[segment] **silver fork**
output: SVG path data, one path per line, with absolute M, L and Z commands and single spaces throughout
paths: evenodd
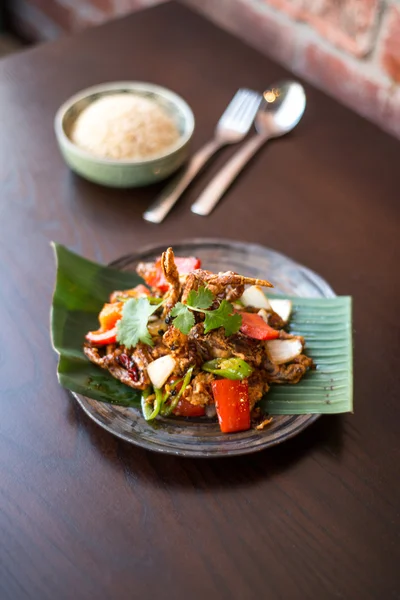
M 170 182 L 143 215 L 145 220 L 155 223 L 161 223 L 189 185 L 211 157 L 223 146 L 241 141 L 247 134 L 253 122 L 262 98 L 260 94 L 254 91 L 242 88 L 238 90 L 218 122 L 214 134 L 214 138 L 194 154 L 184 170 Z

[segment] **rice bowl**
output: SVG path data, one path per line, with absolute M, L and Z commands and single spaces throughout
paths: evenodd
M 60 107 L 55 117 L 55 132 L 61 153 L 67 163 L 74 172 L 93 182 L 112 187 L 138 187 L 161 181 L 177 170 L 188 159 L 190 142 L 194 128 L 194 116 L 189 106 L 180 96 L 165 88 L 152 84 L 140 82 L 116 82 L 99 85 L 86 89 L 72 97 Z M 162 143 L 158 145 L 159 137 L 155 143 L 153 134 L 148 135 L 154 128 L 154 123 L 145 122 L 141 116 L 141 126 L 147 128 L 147 135 L 136 141 L 131 140 L 125 145 L 124 134 L 119 133 L 115 136 L 116 126 L 115 113 L 109 109 L 112 96 L 123 96 L 127 98 L 136 98 L 134 104 L 138 105 L 138 98 L 142 107 L 149 102 L 156 106 L 158 115 L 163 115 Z M 95 143 L 98 147 L 105 129 L 109 131 L 110 121 L 115 121 L 111 128 L 113 143 L 109 145 L 101 143 L 101 153 L 114 155 L 96 156 L 92 149 L 83 148 L 82 137 L 79 145 L 73 139 L 73 133 L 78 119 L 90 105 L 98 104 L 101 99 L 107 100 L 109 116 L 105 120 L 109 123 L 99 126 L 103 133 L 95 132 Z M 125 100 L 123 106 L 118 108 L 119 116 L 128 109 Z M 85 131 L 96 129 L 92 121 Z M 173 142 L 175 126 L 178 134 Z M 133 103 L 128 100 L 128 104 L 131 111 Z M 166 127 L 166 119 L 171 121 Z M 132 119 L 128 124 L 132 128 Z M 146 158 L 141 158 L 144 154 L 148 154 Z M 91 145 L 93 137 L 89 136 Z M 126 157 L 130 153 L 135 156 Z

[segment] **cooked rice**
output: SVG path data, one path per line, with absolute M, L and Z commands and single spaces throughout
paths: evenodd
M 177 142 L 180 134 L 174 121 L 165 111 L 153 101 L 135 94 L 120 93 L 105 96 L 93 102 L 82 111 L 74 123 L 70 136 L 72 141 L 81 148 L 99 157 L 114 159 L 146 159 L 159 154 Z

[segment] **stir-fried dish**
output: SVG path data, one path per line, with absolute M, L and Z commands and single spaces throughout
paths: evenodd
M 222 433 L 247 430 L 252 426 L 261 429 L 271 421 L 256 405 L 274 384 L 296 384 L 313 365 L 312 359 L 304 355 L 304 338 L 286 333 L 285 328 L 290 318 L 292 303 L 288 300 L 268 299 L 261 288 L 273 287 L 270 282 L 243 276 L 231 271 L 215 273 L 202 269 L 200 260 L 194 257 L 175 257 L 172 248 L 168 248 L 156 262 L 138 264 L 137 271 L 146 284 L 128 290 L 114 291 L 99 314 L 100 329 L 86 334 L 84 352 L 88 358 L 126 385 L 141 391 L 143 416 L 148 420 L 161 416 L 174 415 L 188 417 L 217 416 Z

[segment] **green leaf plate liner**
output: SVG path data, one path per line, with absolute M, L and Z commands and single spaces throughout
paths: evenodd
M 86 331 L 98 329 L 98 314 L 111 291 L 127 289 L 143 282 L 136 273 L 121 271 L 86 260 L 61 245 L 54 244 L 57 263 L 57 274 L 51 314 L 52 344 L 59 355 L 58 380 L 63 387 L 77 393 L 108 403 L 124 406 L 140 407 L 140 393 L 125 385 L 89 361 L 83 353 L 82 348 Z M 324 414 L 351 412 L 353 408 L 352 399 L 352 346 L 351 297 L 319 298 L 309 298 L 291 297 L 294 307 L 288 331 L 305 337 L 307 354 L 312 357 L 317 368 L 309 372 L 297 385 L 273 385 L 260 404 L 270 415 L 296 415 L 313 413 Z

